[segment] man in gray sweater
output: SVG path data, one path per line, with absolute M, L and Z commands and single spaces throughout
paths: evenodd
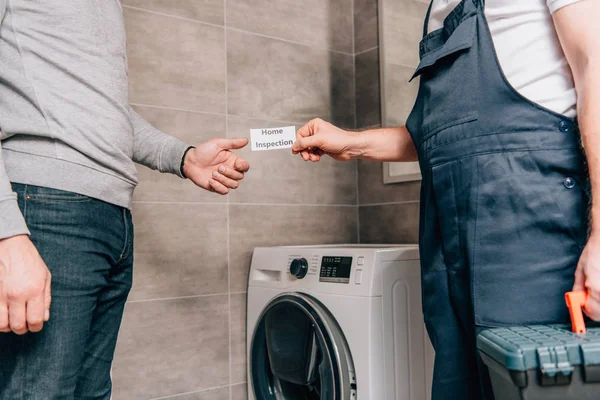
M 249 167 L 247 162 L 235 156 L 230 150 L 245 147 L 247 139 L 213 139 L 194 148 L 152 127 L 128 106 L 126 40 L 120 0 L 0 0 L 0 333 L 0 399 L 109 399 L 111 391 L 110 368 L 125 302 L 131 285 L 133 236 L 130 210 L 132 194 L 137 182 L 134 162 L 190 180 L 201 188 L 223 194 L 236 187 Z

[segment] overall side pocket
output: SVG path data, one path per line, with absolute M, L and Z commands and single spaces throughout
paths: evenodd
M 473 300 L 476 324 L 484 326 L 497 326 L 563 322 L 568 316 L 564 301 L 564 293 L 572 287 L 573 275 L 580 253 L 580 243 L 572 236 L 577 224 L 571 217 L 577 213 L 577 205 L 580 201 L 574 191 L 567 194 L 576 196 L 561 204 L 557 201 L 566 189 L 556 173 L 559 168 L 542 166 L 535 152 L 523 151 L 507 153 L 497 153 L 478 156 L 478 188 L 472 283 Z M 550 166 L 557 160 L 546 157 L 546 164 Z M 569 215 L 564 213 L 569 207 Z

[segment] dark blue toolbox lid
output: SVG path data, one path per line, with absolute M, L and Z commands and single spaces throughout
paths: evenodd
M 479 350 L 509 370 L 516 371 L 524 371 L 538 368 L 547 373 L 572 371 L 573 366 L 580 365 L 600 365 L 600 327 L 590 327 L 585 334 L 576 334 L 571 332 L 569 325 L 535 325 L 529 326 L 491 329 L 481 332 L 477 339 L 477 346 Z

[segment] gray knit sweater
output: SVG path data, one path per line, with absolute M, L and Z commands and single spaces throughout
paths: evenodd
M 124 207 L 130 207 L 133 190 L 137 183 L 135 162 L 166 172 L 177 174 L 186 144 L 154 128 L 129 107 L 128 98 L 126 40 L 122 11 L 119 0 L 0 0 L 0 239 L 28 232 L 26 225 L 9 182 L 37 185 L 74 192 L 103 200 Z

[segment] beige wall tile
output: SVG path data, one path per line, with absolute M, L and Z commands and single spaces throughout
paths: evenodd
M 151 124 L 169 134 L 176 136 L 184 142 L 191 145 L 197 145 L 213 138 L 226 136 L 225 127 L 225 115 L 217 115 L 156 108 L 152 107 L 134 106 L 135 110 Z M 134 201 L 158 201 L 181 202 L 225 202 L 225 197 L 207 191 L 196 186 L 191 182 L 170 174 L 163 174 L 138 164 L 139 184 L 134 193 Z
M 248 399 L 247 388 L 247 384 L 239 384 L 241 385 L 236 385 L 231 387 L 231 393 L 232 391 L 231 400 L 246 400 Z
M 228 109 L 230 114 L 241 116 L 266 119 L 301 122 L 317 117 L 321 117 L 347 127 L 354 127 L 354 90 L 353 57 L 305 46 L 231 30 L 228 34 L 227 52 L 228 56 Z
M 129 8 L 125 8 L 124 13 L 127 32 L 130 102 L 136 103 L 198 111 L 225 113 L 225 81 L 226 77 L 224 28 L 206 25 Z
M 230 400 L 230 388 L 228 387 L 219 388 L 191 393 L 170 397 L 167 398 L 170 400 Z
M 357 243 L 357 209 L 353 206 L 344 207 L 328 206 L 268 206 L 230 205 L 230 255 L 231 291 L 245 291 L 247 287 L 247 281 L 253 247 L 264 246 L 351 243 Z
M 223 25 L 224 21 L 224 4 L 223 0 L 122 0 L 122 5 L 146 9 L 152 11 L 200 21 L 214 24 Z
M 376 206 L 366 206 L 360 207 L 360 233 L 361 243 L 370 244 L 393 244 L 414 243 L 418 243 L 419 207 L 418 201 L 411 203 L 404 203 Z
M 393 64 L 387 64 L 385 68 L 385 85 L 384 89 L 385 95 L 385 106 L 383 126 L 391 127 L 392 126 L 401 126 L 406 124 L 406 121 L 412 109 L 418 93 L 419 85 L 419 79 L 415 78 L 411 83 L 409 81 L 413 74 L 415 69 Z
M 133 213 L 135 228 L 135 251 L 134 288 L 130 296 L 131 300 L 151 299 L 228 292 L 227 244 L 227 214 L 226 205 L 187 204 L 163 203 L 159 204 L 141 203 L 134 203 Z
M 358 160 L 359 180 L 359 202 L 361 206 L 371 204 L 412 201 L 420 199 L 420 189 L 421 181 L 390 184 L 383 185 L 383 167 L 381 162 L 376 162 L 368 160 Z
M 356 102 L 357 128 L 367 128 L 381 125 L 381 99 L 380 84 L 379 53 L 379 48 L 374 49 L 356 56 Z
M 235 0 L 227 2 L 227 26 L 276 38 L 290 40 L 325 49 L 331 49 L 352 54 L 352 0 L 305 0 L 301 1 L 291 0 Z
M 227 295 L 168 300 L 128 303 L 120 335 L 113 369 L 114 399 L 142 400 L 181 393 L 185 393 L 229 384 L 229 359 Z
M 423 34 L 423 25 L 427 7 L 426 3 L 416 0 L 383 0 L 383 44 L 386 57 L 386 63 L 391 63 L 413 68 L 417 67 L 419 60 L 419 49 L 418 45 L 422 38 Z
M 378 0 L 354 0 L 354 16 L 355 52 L 357 53 L 361 53 L 367 50 L 378 46 L 379 39 L 378 38 Z
M 230 310 L 231 322 L 231 352 L 232 356 L 231 377 L 231 383 L 235 384 L 246 381 L 247 377 L 246 368 L 246 317 L 246 307 L 247 293 L 236 293 L 231 295 L 231 306 Z

